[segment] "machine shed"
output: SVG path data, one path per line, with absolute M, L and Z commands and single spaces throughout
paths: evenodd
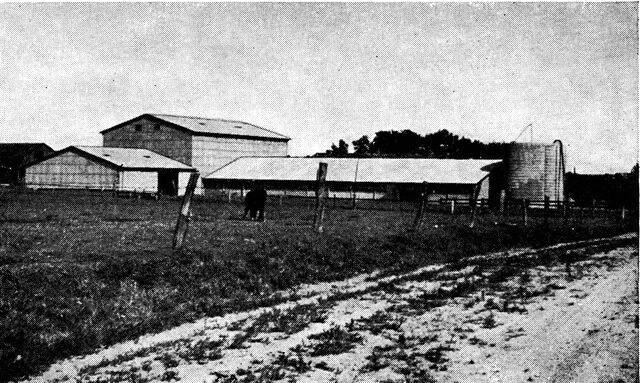
M 480 198 L 488 198 L 489 176 L 494 167 L 500 164 L 500 160 L 464 160 L 413 158 L 308 158 L 283 157 L 242 157 L 203 177 L 206 189 L 231 190 L 243 190 L 251 187 L 252 183 L 258 182 L 262 184 L 273 194 L 282 194 L 305 196 L 313 196 L 318 165 L 322 161 L 328 164 L 327 184 L 330 189 L 330 195 L 340 198 L 348 198 L 355 193 L 358 198 L 412 199 L 419 193 L 422 183 L 428 182 L 432 198 L 448 197 L 455 198 L 468 198 L 477 185 L 481 185 Z
M 25 183 L 27 187 L 36 188 L 89 189 L 126 191 L 145 193 L 158 193 L 166 195 L 175 195 L 184 191 L 190 173 L 196 171 L 194 168 L 172 159 L 146 149 L 87 146 L 70 146 L 41 160 L 26 166 L 25 171 Z

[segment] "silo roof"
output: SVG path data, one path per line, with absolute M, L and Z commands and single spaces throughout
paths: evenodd
M 230 180 L 296 181 L 315 181 L 319 162 L 328 163 L 327 182 L 390 183 L 420 183 L 425 182 L 437 184 L 475 184 L 488 175 L 492 167 L 501 162 L 500 160 L 450 159 L 402 158 L 315 158 L 283 157 L 243 157 L 235 160 L 203 178 L 207 179 Z

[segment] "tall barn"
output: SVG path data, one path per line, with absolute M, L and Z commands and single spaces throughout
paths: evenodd
M 208 174 L 239 157 L 248 156 L 286 156 L 290 138 L 280 134 L 246 122 L 229 120 L 157 114 L 144 114 L 102 131 L 104 147 L 141 148 L 150 150 L 195 168 L 203 175 Z
M 316 184 L 316 173 L 320 162 L 328 163 L 328 169 L 326 183 L 331 197 L 344 198 L 355 196 L 362 199 L 415 199 L 420 192 L 423 182 L 427 182 L 431 199 L 448 198 L 464 199 L 471 198 L 476 186 L 480 186 L 478 198 L 488 198 L 490 178 L 493 169 L 502 162 L 498 160 L 466 160 L 410 158 L 296 158 L 243 157 L 235 160 L 221 168 L 205 176 L 203 180 L 206 188 L 228 191 L 240 191 L 250 189 L 255 182 L 259 182 L 272 194 L 284 194 L 292 196 L 314 196 Z
M 0 143 L 0 184 L 18 185 L 24 178 L 24 166 L 28 164 L 41 159 L 49 155 L 55 151 L 45 143 Z
M 184 191 L 190 173 L 195 172 L 195 168 L 145 149 L 96 147 L 86 146 L 71 146 L 25 167 L 25 184 L 32 188 L 48 188 L 109 190 L 128 191 L 142 193 L 160 193 L 166 195 L 175 195 Z

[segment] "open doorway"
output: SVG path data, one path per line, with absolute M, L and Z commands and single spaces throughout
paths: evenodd
M 158 171 L 158 192 L 162 195 L 172 196 L 176 196 L 178 192 L 178 171 Z

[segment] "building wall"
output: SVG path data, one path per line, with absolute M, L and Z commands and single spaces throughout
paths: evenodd
M 287 156 L 287 142 L 256 140 L 241 138 L 230 138 L 199 136 L 193 136 L 192 147 L 193 149 L 191 166 L 196 167 L 202 176 L 206 176 L 221 167 L 239 157 L 248 156 Z
M 149 171 L 145 172 L 141 171 L 120 171 L 120 181 L 118 186 L 118 190 L 125 191 L 156 193 L 158 186 L 158 173 L 154 171 Z
M 103 146 L 108 147 L 137 148 L 142 148 L 150 150 L 188 165 L 192 165 L 192 143 L 191 134 L 174 128 L 162 123 L 157 123 L 148 119 L 144 118 L 135 121 L 129 124 L 103 134 Z
M 26 168 L 25 173 L 25 183 L 27 187 L 38 188 L 69 188 L 112 189 L 114 185 L 119 184 L 119 176 L 118 171 L 98 162 L 95 162 L 71 152 L 67 152 Z

